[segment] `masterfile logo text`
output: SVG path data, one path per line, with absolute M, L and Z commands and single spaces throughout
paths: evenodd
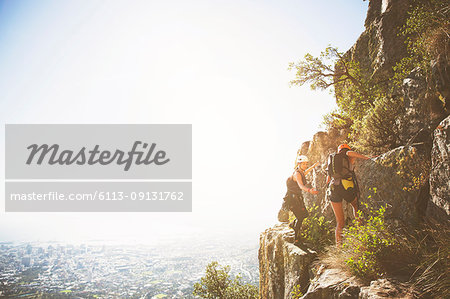
M 86 164 L 91 165 L 98 163 L 102 165 L 107 165 L 115 162 L 119 165 L 124 165 L 124 170 L 128 171 L 133 163 L 133 162 L 138 165 L 142 164 L 149 165 L 153 163 L 156 165 L 163 165 L 171 160 L 166 157 L 166 151 L 158 150 L 154 156 L 153 155 L 156 145 L 154 142 L 149 146 L 147 142 L 135 141 L 130 152 L 125 152 L 118 149 L 112 152 L 108 150 L 100 151 L 100 147 L 97 143 L 92 150 L 86 150 L 86 147 L 82 147 L 79 151 L 75 152 L 71 150 L 64 150 L 60 151 L 60 146 L 57 144 L 50 145 L 46 144 L 41 145 L 33 144 L 26 148 L 30 150 L 30 154 L 26 164 L 31 165 L 35 157 L 37 161 L 34 163 L 41 165 L 47 157 L 47 163 L 51 165 L 59 164 L 60 165 L 69 165 L 73 164 L 82 165 Z M 139 146 L 142 146 L 143 151 L 138 150 Z M 135 156 L 137 160 L 133 160 Z

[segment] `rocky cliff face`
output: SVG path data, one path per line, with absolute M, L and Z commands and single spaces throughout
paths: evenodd
M 392 76 L 393 72 L 392 67 L 406 55 L 406 47 L 403 38 L 398 36 L 399 30 L 404 24 L 411 1 L 412 0 L 370 0 L 367 15 L 365 22 L 365 30 L 351 49 L 347 53 L 351 59 L 359 62 L 362 69 L 367 71 L 368 75 L 373 76 L 381 80 Z
M 290 299 L 319 299 L 342 298 L 352 298 L 379 299 L 388 297 L 393 298 L 413 298 L 413 293 L 404 285 L 394 280 L 380 279 L 366 284 L 349 274 L 339 269 L 326 268 L 322 265 L 316 270 L 313 270 L 318 267 L 314 263 L 316 252 L 300 249 L 292 244 L 293 238 L 292 230 L 285 224 L 278 224 L 261 234 L 259 254 L 260 272 L 260 287 L 259 291 L 261 298 Z
M 361 192 L 361 200 L 376 208 L 382 205 L 388 205 L 386 220 L 394 225 L 404 227 L 414 227 L 425 217 L 431 217 L 440 221 L 448 221 L 449 210 L 450 180 L 449 158 L 450 144 L 450 116 L 436 128 L 432 152 L 423 144 L 399 147 L 375 158 L 357 163 L 355 171 L 358 178 Z M 284 224 L 280 224 L 263 232 L 260 237 L 259 261 L 260 265 L 260 293 L 263 298 L 297 298 L 295 290 L 301 290 L 304 298 L 382 298 L 386 297 L 405 298 L 415 298 L 407 286 L 391 279 L 381 279 L 367 283 L 361 282 L 353 276 L 338 269 L 320 267 L 318 271 L 312 271 L 318 266 L 313 263 L 316 256 L 315 252 L 301 249 L 293 245 L 293 231 Z M 316 196 L 304 193 L 305 202 L 308 207 L 319 205 L 325 218 L 334 221 L 334 215 L 329 202 L 325 197 L 325 162 L 329 153 L 335 150 L 342 137 L 334 138 L 326 132 L 319 132 L 303 148 L 304 154 L 314 157 L 314 161 L 319 161 L 323 164 L 317 168 L 306 178 L 321 192 Z M 347 219 L 352 218 L 350 205 L 344 203 Z
M 353 61 L 358 62 L 365 77 L 374 79 L 381 86 L 387 87 L 394 73 L 393 69 L 400 60 L 408 54 L 404 36 L 399 35 L 408 16 L 408 12 L 414 4 L 414 0 L 370 0 L 365 25 L 365 30 L 360 36 L 354 45 L 344 54 Z M 426 142 L 431 144 L 433 130 L 438 124 L 443 119 L 448 115 L 450 106 L 450 69 L 446 59 L 440 57 L 432 62 L 434 84 L 437 92 L 429 93 L 427 87 L 427 82 L 418 69 L 413 70 L 404 81 L 401 89 L 397 89 L 387 96 L 403 98 L 405 115 L 398 119 L 396 125 L 400 134 L 399 139 L 405 144 L 411 144 L 415 142 Z M 342 91 L 339 86 L 335 89 L 338 96 Z
M 430 187 L 431 201 L 429 205 L 429 215 L 442 220 L 448 220 L 450 215 L 450 115 L 438 125 L 434 132 L 434 137 L 432 151 L 432 164 L 430 176 Z
M 260 277 L 260 294 L 261 298 L 294 298 L 295 291 L 301 292 L 305 292 L 309 285 L 309 281 L 312 276 L 311 270 L 311 265 L 317 254 L 312 251 L 304 251 L 291 243 L 294 241 L 293 231 L 286 224 L 281 224 L 266 230 L 260 237 L 259 259 Z
M 423 79 L 414 71 L 404 82 L 400 96 L 404 99 L 406 116 L 398 121 L 402 134 L 401 139 L 405 144 L 371 160 L 358 162 L 355 169 L 361 192 L 361 200 L 376 208 L 382 205 L 388 205 L 386 219 L 393 224 L 404 227 L 414 227 L 425 218 L 431 218 L 438 221 L 448 221 L 450 214 L 450 119 L 448 115 L 450 88 L 449 67 L 436 60 L 434 67 L 439 98 L 427 95 L 427 87 Z M 330 269 L 313 262 L 316 257 L 316 252 L 300 249 L 292 244 L 293 232 L 284 224 L 280 224 L 263 232 L 260 237 L 259 261 L 260 265 L 260 294 L 262 298 L 299 298 L 296 291 L 301 290 L 305 298 L 413 298 L 414 294 L 408 291 L 407 287 L 394 280 L 384 279 L 364 283 L 349 274 L 337 269 Z M 370 0 L 365 26 L 366 29 L 354 45 L 347 53 L 353 60 L 358 61 L 367 74 L 381 80 L 392 76 L 392 68 L 406 53 L 405 41 L 397 35 L 407 16 L 407 12 L 412 0 Z M 325 197 L 326 163 L 328 155 L 336 150 L 337 146 L 347 138 L 348 131 L 317 132 L 311 140 L 302 144 L 301 153 L 308 156 L 312 162 L 321 162 L 307 178 L 320 193 L 316 196 L 304 194 L 306 207 L 318 205 L 326 219 L 334 220 L 334 214 L 328 201 Z M 344 210 L 347 218 L 351 218 L 350 207 L 344 204 Z

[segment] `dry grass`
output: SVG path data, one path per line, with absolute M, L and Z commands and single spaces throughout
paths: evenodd
M 450 298 L 450 265 L 449 261 L 450 257 L 450 224 L 444 224 L 428 223 L 420 233 L 419 231 L 416 246 L 418 255 L 420 258 L 415 271 L 411 277 L 411 281 L 413 281 L 416 288 L 422 291 L 422 296 L 437 298 Z
M 350 270 L 347 266 L 345 260 L 347 259 L 347 255 L 345 251 L 344 253 L 341 248 L 340 248 L 335 245 L 332 245 L 327 247 L 325 251 L 320 255 L 319 256 L 319 262 L 316 264 L 323 264 L 328 268 L 339 269 L 343 272 L 347 274 L 349 276 L 353 275 Z

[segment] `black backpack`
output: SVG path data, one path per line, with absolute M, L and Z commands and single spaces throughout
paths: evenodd
M 347 179 L 352 177 L 352 172 L 350 169 L 350 162 L 348 157 L 346 154 L 347 150 L 342 150 L 341 152 L 337 153 L 330 154 L 328 158 L 327 168 L 327 172 L 329 176 L 334 178 L 337 179 Z

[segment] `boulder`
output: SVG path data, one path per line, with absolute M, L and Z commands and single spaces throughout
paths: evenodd
M 357 299 L 360 293 L 361 283 L 354 277 L 345 272 L 340 269 L 327 269 L 323 266 L 321 266 L 314 280 L 312 281 L 310 286 L 302 299 L 320 299 L 343 298 L 352 298 Z
M 372 299 L 395 298 L 401 298 L 408 299 L 417 298 L 414 291 L 412 291 L 408 285 L 404 284 L 394 281 L 386 279 L 377 279 L 379 280 L 372 281 L 369 286 L 362 287 L 359 296 L 360 299 Z
M 439 98 L 444 106 L 445 111 L 447 114 L 450 113 L 450 66 L 447 59 L 445 55 L 440 54 L 436 59 L 432 61 L 431 65 L 432 69 L 433 80 L 435 83 L 435 88 L 439 95 Z
M 327 268 L 322 264 L 319 269 L 308 290 L 301 299 L 331 299 L 335 298 L 362 299 L 400 298 L 415 298 L 414 293 L 407 284 L 401 283 L 397 281 L 385 279 L 380 279 L 373 281 L 368 285 L 341 269 Z
M 434 131 L 434 136 L 431 157 L 430 189 L 431 201 L 429 205 L 428 214 L 432 217 L 441 220 L 448 220 L 450 213 L 450 132 L 450 116 L 449 116 L 441 122 Z
M 404 144 L 411 144 L 421 142 L 425 142 L 427 146 L 431 147 L 434 129 L 448 114 L 445 109 L 445 98 L 442 102 L 436 93 L 430 93 L 427 84 L 425 76 L 421 72 L 420 68 L 416 68 L 403 80 L 402 91 L 402 95 L 404 102 L 405 114 L 398 118 L 396 124 L 399 128 L 400 135 L 399 138 Z
M 402 146 L 392 150 L 374 159 L 362 161 L 358 162 L 355 169 L 359 184 L 361 193 L 361 200 L 368 203 L 370 207 L 377 208 L 381 206 L 387 205 L 386 218 L 400 222 L 405 225 L 414 225 L 418 223 L 420 219 L 417 208 L 420 197 L 421 189 L 427 182 L 431 162 L 429 157 L 429 153 L 426 147 L 418 145 L 419 146 Z

